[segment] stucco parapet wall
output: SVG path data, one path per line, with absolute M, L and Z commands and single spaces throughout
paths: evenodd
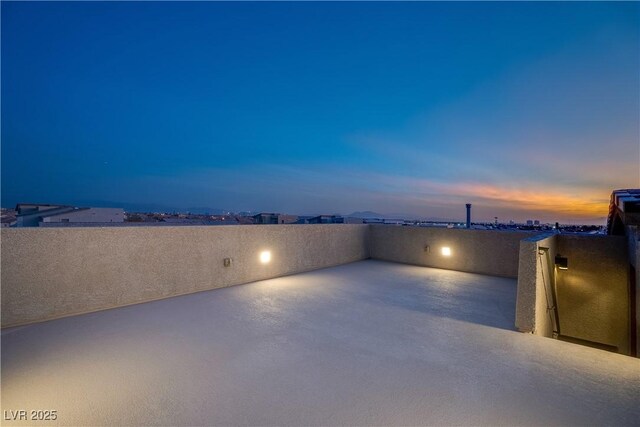
M 550 337 L 555 333 L 562 338 L 571 338 L 614 347 L 622 354 L 629 354 L 629 308 L 627 242 L 623 236 L 562 234 L 543 234 L 523 239 L 520 243 L 519 269 L 516 308 L 516 328 L 520 331 Z M 558 270 L 555 265 L 555 257 L 560 254 L 568 259 L 569 270 Z
M 369 258 L 369 225 L 333 224 L 328 225 L 269 225 L 209 227 L 205 226 L 184 227 L 80 228 L 29 228 L 1 229 L 2 256 L 1 260 L 2 328 L 132 304 L 323 268 Z M 271 251 L 271 263 L 260 264 L 259 253 L 266 250 Z M 224 258 L 232 258 L 231 267 L 223 267 Z
M 371 258 L 423 266 L 514 278 L 518 277 L 520 240 L 532 237 L 532 232 L 437 228 L 433 227 L 406 227 L 383 225 L 371 225 Z M 440 252 L 443 247 L 451 248 L 451 256 L 445 256 Z
M 635 271 L 635 312 L 636 354 L 640 358 L 640 227 L 636 226 L 628 226 L 628 230 L 629 260 L 630 264 L 634 267 Z
M 616 347 L 619 353 L 629 354 L 630 318 L 629 269 L 629 257 L 626 236 L 561 234 L 557 240 L 557 252 L 563 256 L 568 258 L 569 270 L 557 270 L 556 275 L 557 303 L 559 312 L 561 335 Z
M 557 233 L 541 233 L 525 238 L 520 242 L 519 253 L 516 310 L 516 328 L 522 332 L 528 332 L 550 337 L 553 331 L 548 311 L 545 287 L 551 282 L 548 266 L 549 258 L 555 258 Z M 546 248 L 545 259 L 540 259 L 539 248 Z M 545 273 L 548 275 L 545 283 Z

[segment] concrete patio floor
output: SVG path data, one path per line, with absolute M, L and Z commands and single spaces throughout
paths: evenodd
M 637 425 L 640 415 L 640 360 L 616 354 L 513 331 L 516 280 L 369 260 L 317 271 L 73 317 L 2 331 L 2 410 L 57 410 L 58 425 L 535 425 Z M 4 421 L 3 425 L 45 425 L 49 423 Z

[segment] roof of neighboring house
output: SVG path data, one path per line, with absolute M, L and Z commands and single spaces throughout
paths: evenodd
M 44 216 L 50 217 L 54 217 L 64 215 L 75 214 L 75 213 L 88 210 L 93 208 L 85 207 L 76 207 L 78 208 L 73 208 L 72 210 L 51 214 L 47 214 Z
M 17 214 L 17 217 L 41 216 L 52 216 L 56 214 L 62 214 L 60 213 L 70 212 L 76 209 L 87 209 L 85 208 L 76 208 L 69 206 L 55 206 L 50 209 L 42 210 Z
M 607 219 L 607 234 L 624 234 L 624 225 L 640 225 L 640 189 L 622 189 L 613 191 L 611 195 L 608 218 Z
M 15 210 L 17 211 L 22 207 L 27 207 L 31 206 L 36 207 L 53 207 L 51 208 L 58 207 L 71 207 L 70 205 L 58 204 L 54 204 L 34 203 L 18 203 L 16 206 Z

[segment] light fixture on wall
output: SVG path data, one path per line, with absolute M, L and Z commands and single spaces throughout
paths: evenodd
M 262 251 L 259 256 L 259 259 L 262 264 L 268 264 L 271 260 L 271 252 L 269 251 Z
M 562 257 L 562 256 L 558 254 L 555 258 L 555 264 L 558 269 L 563 270 L 568 270 L 568 261 L 567 257 Z
M 441 254 L 446 257 L 448 257 L 452 255 L 452 252 L 450 247 L 442 247 L 441 250 Z

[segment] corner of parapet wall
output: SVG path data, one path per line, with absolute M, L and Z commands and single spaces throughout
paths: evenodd
M 520 241 L 520 245 L 518 269 L 515 326 L 518 331 L 552 337 L 553 327 L 548 308 L 547 296 L 545 292 L 552 291 L 553 271 L 549 264 L 556 254 L 556 233 L 541 233 L 526 238 Z M 544 256 L 540 254 L 540 248 L 545 248 Z M 544 291 L 546 286 L 549 291 Z
M 520 243 L 516 305 L 515 325 L 517 329 L 522 332 L 532 333 L 535 329 L 535 309 L 536 287 L 536 260 L 535 256 L 537 248 L 537 243 L 524 238 Z

